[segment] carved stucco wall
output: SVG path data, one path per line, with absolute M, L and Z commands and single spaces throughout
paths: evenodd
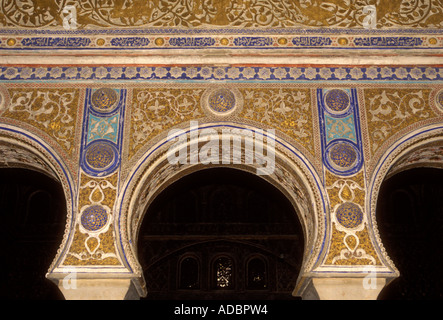
M 303 225 L 307 244 L 301 278 L 338 276 L 364 276 L 372 265 L 382 277 L 391 278 L 399 275 L 380 241 L 375 221 L 375 206 L 378 190 L 385 176 L 413 165 L 441 166 L 441 139 L 443 131 L 443 70 L 441 66 L 443 2 L 433 0 L 397 1 L 148 1 L 148 6 L 136 1 L 130 6 L 124 1 L 114 1 L 111 7 L 99 1 L 5 1 L 0 2 L 0 130 L 5 138 L 0 150 L 0 165 L 29 166 L 57 177 L 63 184 L 68 203 L 68 221 L 63 242 L 48 272 L 50 278 L 62 278 L 66 268 L 76 268 L 80 276 L 133 278 L 143 295 L 144 285 L 137 259 L 136 236 L 145 208 L 165 185 L 185 174 L 202 167 L 192 165 L 172 166 L 166 161 L 166 151 L 171 144 L 166 137 L 171 129 L 189 129 L 190 121 L 198 121 L 200 128 L 210 127 L 219 132 L 224 128 L 275 130 L 276 171 L 266 179 L 282 190 L 296 207 Z M 363 28 L 363 6 L 377 5 L 377 23 L 374 30 Z M 64 7 L 76 4 L 77 26 L 73 29 L 63 29 Z M 258 165 L 236 165 L 240 169 L 254 171 Z M 221 92 L 225 100 L 213 98 Z
M 30 28 L 43 27 L 54 29 L 62 25 L 62 11 L 67 6 L 76 6 L 78 14 L 77 24 L 82 28 L 95 27 L 161 27 L 165 28 L 172 27 L 192 28 L 222 26 L 247 28 L 254 27 L 266 28 L 275 27 L 336 27 L 345 28 L 362 27 L 366 16 L 364 7 L 368 5 L 377 5 L 377 28 L 401 27 L 405 26 L 414 27 L 440 28 L 442 23 L 442 3 L 438 0 L 393 1 L 383 0 L 362 0 L 358 1 L 334 0 L 321 1 L 309 0 L 263 0 L 207 1 L 195 0 L 181 1 L 177 0 L 169 1 L 154 0 L 150 1 L 137 0 L 129 2 L 124 0 L 107 1 L 91 0 L 74 1 L 70 0 L 47 0 L 41 1 L 25 0 L 19 1 L 7 0 L 2 2 L 0 20 L 2 26 L 26 27 Z

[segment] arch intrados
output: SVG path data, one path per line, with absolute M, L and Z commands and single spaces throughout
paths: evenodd
M 72 228 L 73 219 L 72 215 L 74 203 L 73 199 L 72 178 L 69 171 L 64 164 L 59 158 L 54 150 L 39 138 L 31 133 L 6 125 L 0 127 L 0 146 L 12 146 L 17 153 L 25 156 L 31 156 L 39 160 L 39 163 L 45 165 L 38 165 L 30 161 L 26 162 L 19 159 L 13 163 L 12 168 L 32 170 L 44 174 L 61 185 L 63 192 L 67 215 L 65 218 L 66 225 L 62 240 L 56 255 L 53 260 L 48 270 L 48 277 L 56 269 L 62 257 L 67 244 L 69 235 Z M 0 163 L 0 168 L 10 168 L 10 166 L 6 166 L 5 163 Z
M 416 155 L 421 152 L 428 150 L 431 148 L 437 147 L 443 150 L 443 138 L 441 139 L 432 141 L 421 144 L 416 145 L 408 149 L 405 153 L 401 155 L 391 167 L 388 171 L 384 180 L 386 180 L 395 175 L 404 171 L 418 167 L 423 168 L 430 168 L 443 169 L 443 161 L 437 162 L 430 159 L 418 159 L 420 160 L 405 165 L 401 163 L 405 160 L 409 160 L 409 157 Z
M 386 265 L 395 276 L 399 277 L 399 272 L 383 246 L 377 225 L 376 216 L 376 212 L 377 204 L 382 183 L 391 176 L 390 171 L 398 164 L 399 160 L 415 152 L 421 148 L 424 148 L 430 145 L 443 145 L 443 126 L 439 125 L 421 129 L 411 133 L 399 140 L 386 151 L 379 161 L 373 172 L 369 186 L 369 194 L 367 198 L 367 207 L 370 214 L 369 222 L 374 232 L 378 245 L 376 249 L 380 254 Z
M 213 168 L 222 167 L 227 167 L 241 170 L 255 174 L 257 169 L 257 164 L 248 165 L 244 164 L 239 165 L 233 164 L 207 165 L 197 164 L 195 165 L 178 165 L 179 169 L 156 186 L 154 191 L 149 196 L 149 201 L 144 201 L 144 208 L 142 214 L 144 215 L 147 209 L 147 207 L 155 198 L 159 194 L 169 185 L 175 182 L 182 177 L 197 171 Z M 297 214 L 301 214 L 306 208 L 300 207 L 300 199 L 295 199 L 293 195 L 289 194 L 286 187 L 273 175 L 264 175 L 259 176 L 281 191 L 295 206 Z M 148 169 L 149 171 L 144 175 L 152 178 L 162 170 L 166 171 L 172 167 L 174 167 L 167 162 L 165 154 L 163 152 Z M 284 164 L 295 162 L 289 157 L 276 148 L 276 165 L 279 165 L 278 170 L 284 168 Z M 314 203 L 315 198 L 310 189 L 311 188 L 306 188 L 306 181 L 297 181 L 297 187 L 303 187 L 305 190 L 298 190 L 299 192 L 304 191 L 309 194 Z M 304 232 L 307 232 L 306 227 L 306 217 L 299 216 L 300 221 L 304 229 Z M 300 172 L 292 175 L 293 178 L 303 177 L 305 174 Z M 137 238 L 133 236 L 138 233 L 138 229 L 133 229 L 131 234 L 133 241 Z M 133 210 L 129 210 L 128 215 L 128 222 L 131 221 L 131 217 Z M 311 213 L 309 216 L 314 222 L 317 216 Z M 149 180 L 143 177 L 138 180 Z M 318 210 L 318 208 L 314 206 L 313 210 Z M 184 146 L 190 146 L 187 142 Z M 140 187 L 136 190 L 140 192 Z
M 183 171 L 176 174 L 161 185 L 150 198 L 149 203 L 144 207 L 143 214 L 140 220 L 133 243 L 138 245 L 138 240 L 139 230 L 146 215 L 150 207 L 154 202 L 157 197 L 171 185 L 188 175 L 205 170 L 208 170 L 220 168 L 221 167 L 216 165 L 210 166 L 197 165 L 187 168 Z M 258 178 L 265 180 L 265 182 L 270 184 L 271 187 L 276 189 L 289 201 L 296 216 L 295 217 L 299 222 L 302 229 L 304 246 L 303 250 L 304 254 L 304 262 L 306 262 L 307 258 L 308 239 L 306 230 L 301 217 L 300 206 L 291 194 L 280 184 L 276 185 L 274 181 L 268 177 L 262 176 Z M 255 173 L 255 168 L 246 166 L 240 167 L 227 166 L 230 168 L 243 171 L 250 173 Z M 136 257 L 138 257 L 138 248 L 135 246 Z M 226 168 L 226 164 L 222 167 Z M 242 241 L 234 241 L 240 243 Z M 260 247 L 263 251 L 265 249 Z
M 246 172 L 249 173 L 254 174 L 256 168 L 242 165 L 195 165 L 187 168 L 177 173 L 159 186 L 155 191 L 149 198 L 149 202 L 147 202 L 144 208 L 144 213 L 140 220 L 138 227 L 140 228 L 143 220 L 149 209 L 159 195 L 163 193 L 167 188 L 180 180 L 185 177 L 201 171 L 210 170 L 220 168 L 228 168 Z M 287 190 L 281 185 L 275 183 L 275 180 L 266 176 L 258 177 L 275 188 L 284 195 L 291 204 L 298 218 L 303 229 L 304 229 L 303 221 L 300 216 L 299 205 L 293 198 Z M 139 229 L 134 233 L 138 235 Z M 307 231 L 303 230 L 305 237 Z M 139 239 L 135 237 L 135 242 Z
M 200 164 L 172 165 L 168 162 L 166 153 L 171 143 L 164 138 L 151 148 L 137 163 L 134 170 L 129 174 L 119 200 L 120 205 L 117 223 L 119 232 L 118 236 L 120 245 L 129 267 L 137 274 L 142 275 L 141 267 L 138 262 L 137 247 L 138 234 L 144 214 L 157 195 L 167 187 L 185 175 L 202 169 L 223 166 L 255 173 L 257 168 L 256 164 L 249 165 L 241 164 L 206 165 Z M 325 205 L 322 201 L 322 195 L 321 185 L 315 171 L 304 157 L 286 141 L 275 135 L 275 159 L 276 169 L 272 175 L 266 176 L 261 176 L 285 195 L 294 206 L 304 233 L 305 254 L 302 271 L 312 269 L 313 265 L 319 261 L 319 253 L 324 243 L 326 228 Z M 219 124 L 217 129 L 221 130 L 226 124 Z M 207 124 L 212 128 L 217 128 L 216 124 Z M 182 145 L 189 146 L 189 140 Z M 236 127 L 242 128 L 238 123 Z M 245 124 L 244 128 L 249 129 Z

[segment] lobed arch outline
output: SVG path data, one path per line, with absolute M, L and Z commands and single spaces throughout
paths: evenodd
M 168 162 L 167 155 L 168 149 L 172 144 L 164 133 L 160 140 L 142 155 L 122 185 L 117 203 L 116 214 L 116 244 L 126 268 L 133 273 L 135 284 L 140 295 L 147 295 L 142 269 L 138 261 L 137 252 L 138 232 L 145 214 L 150 204 L 167 186 L 184 176 L 201 170 L 223 166 L 255 173 L 258 165 L 232 164 L 209 165 L 197 164 L 172 165 Z M 305 248 L 300 278 L 315 268 L 321 262 L 329 237 L 328 208 L 322 182 L 314 168 L 299 150 L 275 133 L 275 169 L 272 175 L 260 176 L 282 192 L 292 203 L 303 228 Z M 213 122 L 199 125 L 199 132 L 204 129 L 215 129 L 218 133 L 225 128 L 260 130 L 259 128 L 244 123 L 232 122 Z M 188 138 L 180 147 L 188 147 L 190 143 Z M 189 134 L 190 128 L 184 130 L 184 134 Z M 267 137 L 266 133 L 262 129 L 263 135 Z
M 390 258 L 383 245 L 377 225 L 376 216 L 376 208 L 381 185 L 388 176 L 390 170 L 396 166 L 397 162 L 405 156 L 416 151 L 421 148 L 427 146 L 431 143 L 438 143 L 443 145 L 443 124 L 434 124 L 413 131 L 399 139 L 388 148 L 380 158 L 373 172 L 369 181 L 368 192 L 368 196 L 366 202 L 367 211 L 370 215 L 368 220 L 369 226 L 373 231 L 375 239 L 375 248 L 386 267 L 385 274 L 392 279 L 398 277 L 400 274 L 394 263 Z
M 14 167 L 28 169 L 40 172 L 47 175 L 61 184 L 63 191 L 66 204 L 67 216 L 66 215 L 65 229 L 62 240 L 57 251 L 56 255 L 48 269 L 46 276 L 49 279 L 54 280 L 57 278 L 54 274 L 59 273 L 58 267 L 62 262 L 68 248 L 69 239 L 71 239 L 74 222 L 74 214 L 76 206 L 75 199 L 75 184 L 72 177 L 72 174 L 62 159 L 53 148 L 42 139 L 34 134 L 23 129 L 4 123 L 0 125 L 0 144 L 6 144 L 10 146 L 14 146 L 18 152 L 27 153 L 37 158 L 48 167 L 43 169 L 41 166 L 37 166 L 27 162 L 14 161 Z M 9 167 L 0 163 L 1 168 Z

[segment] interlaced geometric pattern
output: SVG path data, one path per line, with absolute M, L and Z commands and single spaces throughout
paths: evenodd
M 217 112 L 226 112 L 234 108 L 235 106 L 235 97 L 233 93 L 229 90 L 227 89 L 219 89 L 211 94 L 209 97 L 209 105 L 211 109 Z
M 359 207 L 355 204 L 350 202 L 347 202 L 340 205 L 336 212 L 336 217 L 338 221 L 343 227 L 351 229 L 357 227 L 362 223 L 363 219 L 363 214 Z
M 94 108 L 100 111 L 110 111 L 115 104 L 117 102 L 118 98 L 116 91 L 112 89 L 108 88 L 102 88 L 97 90 L 93 93 L 91 101 Z
M 325 102 L 328 108 L 336 112 L 341 112 L 345 110 L 346 110 L 350 103 L 350 99 L 348 95 L 345 91 L 338 89 L 334 89 L 329 91 L 328 91 L 326 95 L 325 96 Z
M 85 157 L 88 165 L 95 169 L 104 169 L 111 165 L 114 160 L 115 156 L 116 156 L 114 151 L 110 145 L 106 143 L 100 142 L 96 142 L 89 147 L 86 152 L 86 156 Z
M 94 205 L 84 210 L 81 217 L 81 223 L 84 228 L 90 231 L 96 231 L 104 227 L 107 222 L 107 218 L 108 219 L 106 210 L 101 206 L 97 205 Z
M 329 154 L 330 160 L 337 166 L 341 168 L 348 168 L 352 166 L 355 162 L 357 158 L 357 154 L 355 150 L 350 144 L 346 143 L 338 143 L 330 149 Z

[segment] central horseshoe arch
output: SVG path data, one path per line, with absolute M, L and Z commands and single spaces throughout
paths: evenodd
M 256 174 L 260 166 L 255 162 L 251 164 L 200 164 L 192 164 L 188 161 L 184 164 L 171 164 L 168 160 L 168 150 L 173 144 L 165 135 L 142 156 L 127 177 L 119 197 L 116 221 L 117 228 L 116 239 L 120 252 L 126 266 L 133 274 L 135 284 L 140 295 L 146 297 L 147 291 L 142 269 L 138 260 L 137 251 L 138 233 L 144 216 L 149 206 L 160 193 L 168 186 L 182 177 L 206 168 L 229 167 Z M 273 138 L 275 139 L 275 168 L 272 174 L 259 176 L 281 191 L 293 205 L 303 230 L 305 249 L 299 280 L 309 273 L 320 263 L 327 237 L 327 207 L 324 201 L 324 191 L 316 171 L 306 158 L 292 145 L 276 134 Z M 216 131 L 219 138 L 223 129 L 232 128 L 253 130 L 257 128 L 242 124 L 211 123 L 200 126 L 199 131 L 210 128 Z M 191 143 L 188 138 L 183 144 L 173 147 L 184 148 L 189 148 Z M 241 155 L 245 154 L 245 146 L 241 144 Z M 246 140 L 255 138 L 240 136 Z M 188 130 L 183 134 L 189 134 Z

